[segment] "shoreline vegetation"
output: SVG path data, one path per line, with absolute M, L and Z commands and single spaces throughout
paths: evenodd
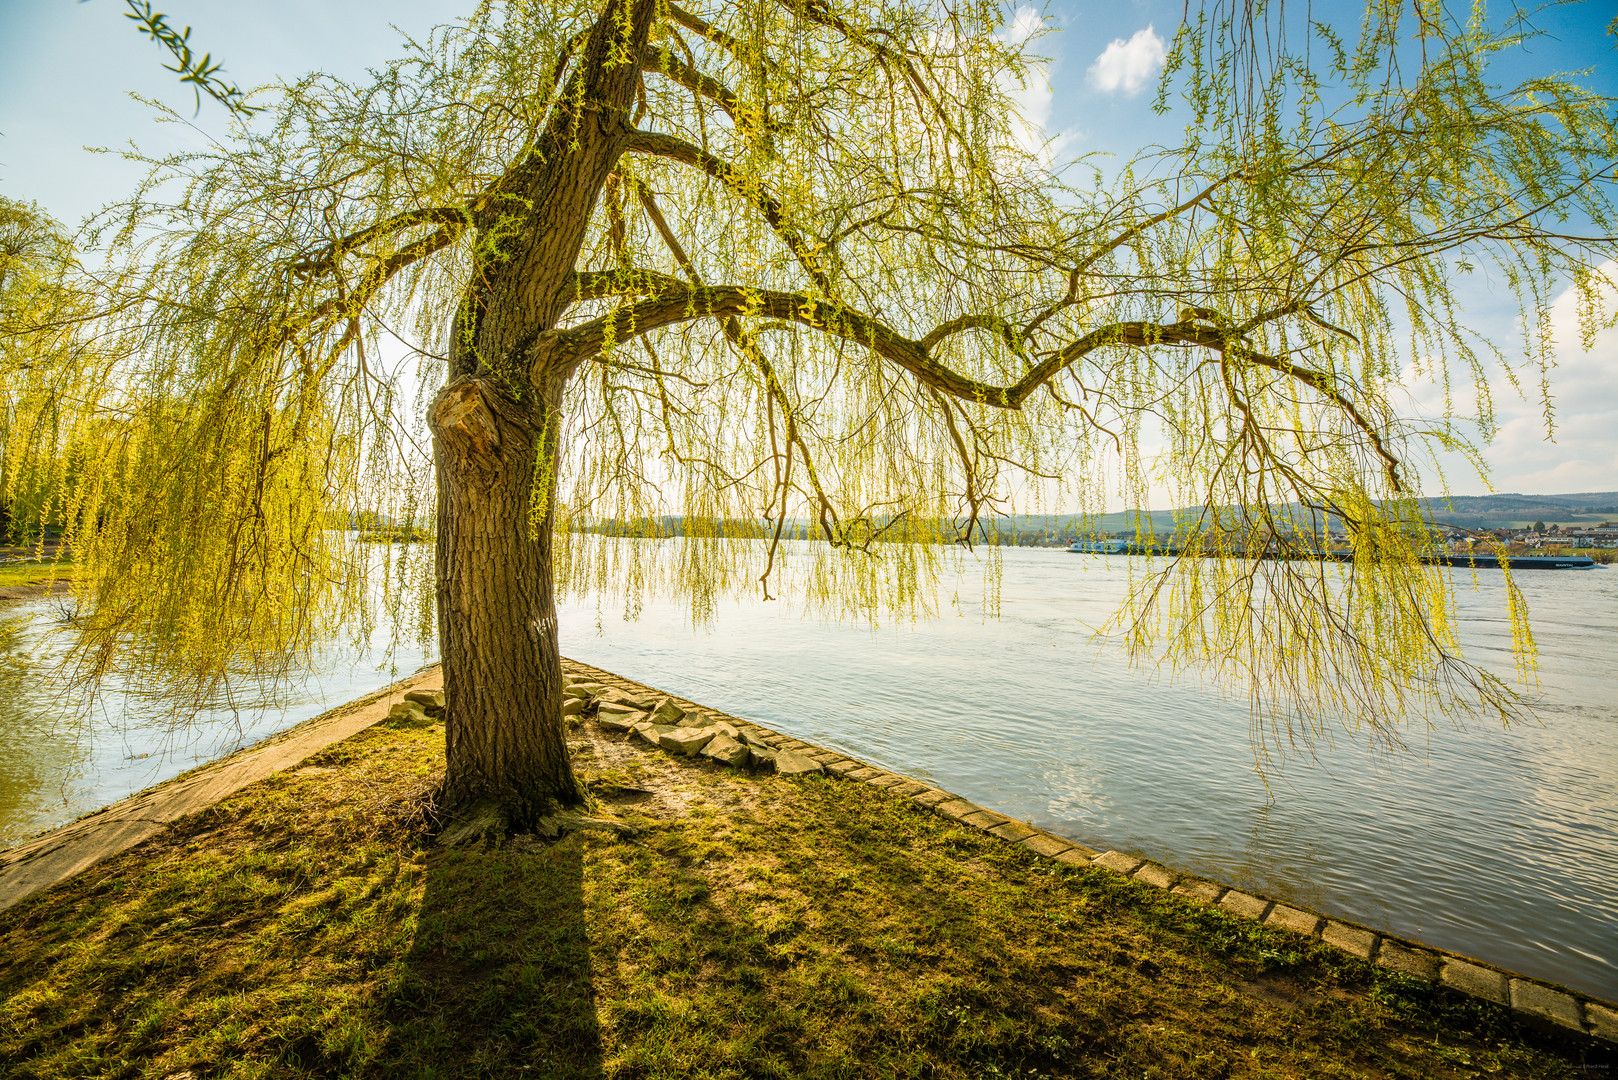
M 75 567 L 70 558 L 62 559 L 49 556 L 42 558 L 26 558 L 0 563 L 0 602 L 24 600 L 65 592 L 70 590 Z
M 225 1076 L 870 1077 L 1576 1077 L 1612 1064 L 1611 1047 L 1527 1024 L 1508 1010 L 1375 967 L 1327 946 L 1093 867 L 1065 865 L 938 816 L 887 790 L 825 777 L 754 775 L 639 748 L 593 719 L 569 718 L 568 747 L 598 815 L 629 829 L 438 847 L 431 794 L 443 771 L 443 724 L 406 711 L 176 823 L 144 843 L 0 914 L 0 1071 L 19 1078 Z

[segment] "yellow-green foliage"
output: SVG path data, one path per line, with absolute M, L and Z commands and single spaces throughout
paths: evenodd
M 1333 716 L 1379 732 L 1413 708 L 1467 701 L 1510 713 L 1512 690 L 1458 661 L 1445 577 L 1424 565 L 1414 497 L 1441 478 L 1424 455 L 1492 434 L 1487 363 L 1538 387 L 1550 363 L 1547 303 L 1564 281 L 1576 285 L 1587 330 L 1602 314 L 1594 267 L 1613 253 L 1611 103 L 1560 77 L 1496 86 L 1488 63 L 1525 31 L 1478 8 L 1462 21 L 1372 3 L 1357 33 L 1312 24 L 1255 49 L 1266 9 L 1250 3 L 1239 26 L 1212 6 L 1176 40 L 1162 102 L 1184 89 L 1185 144 L 1079 180 L 1054 176 L 1007 97 L 1036 58 L 1003 35 L 1004 5 L 708 0 L 690 11 L 660 3 L 621 161 L 599 194 L 559 333 L 583 344 L 558 443 L 558 585 L 680 590 L 701 616 L 727 591 L 788 592 L 833 615 L 917 617 L 931 611 L 945 543 L 969 542 L 996 511 L 1097 510 L 1111 496 L 1138 506 L 1152 487 L 1193 508 L 1176 540 L 1209 555 L 1144 575 L 1116 626 L 1146 656 L 1211 668 L 1248 692 L 1277 732 L 1310 737 Z M 628 19 L 626 4 L 553 1 L 484 5 L 356 84 L 317 74 L 255 93 L 266 112 L 217 149 L 151 160 L 152 180 L 88 232 L 123 270 L 105 282 L 106 313 L 61 377 L 87 394 L 8 368 L 22 417 L 61 416 L 61 434 L 22 455 L 48 475 L 94 597 L 81 624 L 91 671 L 123 658 L 208 674 L 294 656 L 343 617 L 379 618 L 360 598 L 371 565 L 382 561 L 395 623 L 427 625 L 426 567 L 387 545 L 349 545 L 326 526 L 361 515 L 432 526 L 421 409 L 435 387 L 474 255 L 519 243 L 525 208 L 498 187 L 554 115 L 592 117 L 592 103 L 563 100 L 596 18 Z M 1493 268 L 1521 301 L 1527 348 L 1516 362 L 1464 328 L 1451 282 L 1472 265 Z M 1395 397 L 1408 372 L 1435 379 L 1452 397 L 1437 421 L 1401 417 Z M 1351 565 L 1256 557 L 1305 553 L 1328 518 L 1345 521 L 1357 544 Z M 681 514 L 681 538 L 623 545 L 595 528 Z M 800 557 L 777 542 L 806 528 L 823 543 Z M 1525 621 L 1512 594 L 1522 663 L 1532 663 Z M 1582 241 L 1562 216 L 1590 224 Z

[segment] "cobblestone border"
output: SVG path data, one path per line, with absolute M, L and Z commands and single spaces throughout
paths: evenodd
M 1618 1044 L 1618 1006 L 1469 958 L 1180 872 L 1154 861 L 1115 850 L 1100 852 L 979 805 L 944 790 L 782 734 L 753 721 L 735 717 L 583 663 L 564 660 L 565 673 L 642 696 L 667 697 L 690 714 L 722 720 L 778 749 L 790 750 L 817 761 L 827 775 L 888 790 L 946 818 L 983 831 L 1057 862 L 1100 868 L 1275 928 L 1318 940 L 1375 966 L 1508 1008 L 1527 1020 Z

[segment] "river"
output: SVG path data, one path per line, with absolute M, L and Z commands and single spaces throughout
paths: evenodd
M 1123 593 L 1128 556 L 1075 556 L 1051 549 L 1006 549 L 998 619 L 985 619 L 970 574 L 946 616 L 874 630 L 802 618 L 791 606 L 754 600 L 720 603 L 713 621 L 695 629 L 681 605 L 648 600 L 630 621 L 615 600 L 572 600 L 558 610 L 565 654 L 920 779 L 1092 846 L 1137 852 L 1184 870 L 1473 956 L 1610 999 L 1618 998 L 1618 595 L 1618 568 L 1519 574 L 1541 650 L 1536 722 L 1506 728 L 1480 721 L 1405 731 L 1412 749 L 1389 755 L 1347 738 L 1268 766 L 1268 790 L 1255 769 L 1247 705 L 1191 680 L 1169 681 L 1132 667 L 1119 649 L 1091 644 L 1091 631 Z M 379 653 L 335 653 L 287 712 L 223 714 L 178 736 L 104 701 L 73 724 L 47 723 L 26 690 L 28 662 L 15 659 L 35 636 L 26 625 L 13 631 L 0 709 L 0 739 L 25 751 L 0 764 L 0 846 L 391 681 Z M 1464 640 L 1469 658 L 1509 671 L 1509 639 L 1498 572 L 1458 578 Z M 48 602 L 12 608 L 11 622 L 49 618 Z M 410 671 L 425 658 L 420 652 L 395 657 L 397 670 Z

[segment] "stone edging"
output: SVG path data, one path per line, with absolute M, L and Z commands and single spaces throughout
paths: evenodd
M 785 751 L 795 762 L 782 773 L 821 773 L 882 788 L 956 822 L 973 827 L 1047 858 L 1076 866 L 1094 866 L 1273 927 L 1318 940 L 1377 966 L 1511 1009 L 1526 1019 L 1618 1044 L 1618 1006 L 1472 959 L 1172 870 L 1163 864 L 1114 850 L 1100 852 L 976 804 L 941 789 L 779 733 L 754 722 L 737 718 L 578 662 L 563 661 L 571 682 L 596 684 L 619 692 L 602 696 L 599 703 L 615 713 L 602 724 L 675 754 L 690 756 L 702 751 L 706 742 L 677 733 L 725 724 L 738 732 L 742 745 L 755 748 L 760 742 L 776 753 L 753 758 L 774 764 L 773 757 Z M 574 713 L 585 704 L 578 692 L 570 691 Z M 674 723 L 653 724 L 660 714 Z

